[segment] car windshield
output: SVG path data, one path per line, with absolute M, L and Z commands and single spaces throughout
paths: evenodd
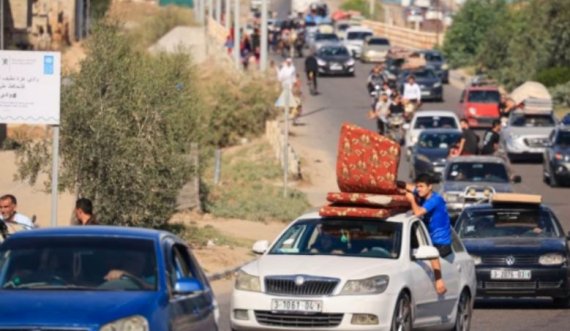
M 556 139 L 556 145 L 569 146 L 570 146 L 570 131 L 559 131 L 557 136 Z
M 373 38 L 368 41 L 368 45 L 386 46 L 389 46 L 390 44 L 388 40 L 386 39 L 377 38 Z
M 459 236 L 462 238 L 483 238 L 506 237 L 560 237 L 560 232 L 556 224 L 550 211 L 533 208 L 520 209 L 512 208 L 487 208 L 485 209 L 479 209 L 467 210 L 463 213 L 458 221 L 459 227 Z
M 349 55 L 348 51 L 346 48 L 342 47 L 324 47 L 319 49 L 319 55 L 322 56 L 345 56 Z
M 448 149 L 458 143 L 461 138 L 461 133 L 458 132 L 454 133 L 439 133 L 425 132 L 425 131 L 420 134 L 418 142 L 419 148 L 434 149 Z
M 345 37 L 349 40 L 364 40 L 366 37 L 371 36 L 372 36 L 372 33 L 370 32 L 363 32 L 365 31 L 358 32 L 355 31 L 347 33 L 347 37 Z
M 323 40 L 327 40 L 338 41 L 339 40 L 336 34 L 330 34 L 326 33 L 328 34 L 319 34 L 316 36 L 316 40 L 320 40 L 319 41 Z
M 402 224 L 379 220 L 349 219 L 320 219 L 316 220 L 299 221 L 286 230 L 284 234 L 279 238 L 269 254 L 302 255 L 339 255 L 361 257 L 393 259 L 397 259 L 400 253 Z
M 154 246 L 153 241 L 127 238 L 76 237 L 50 238 L 36 238 L 14 239 L 5 242 L 0 250 L 0 290 L 79 290 L 94 291 L 98 290 L 111 291 L 155 291 L 157 284 L 157 271 Z
M 426 61 L 431 62 L 443 62 L 443 58 L 440 54 L 434 53 L 425 53 L 425 57 Z
M 453 182 L 481 182 L 504 183 L 509 183 L 509 177 L 505 165 L 500 163 L 490 162 L 455 162 L 448 167 L 446 173 L 446 181 Z
M 339 24 L 338 26 L 338 30 L 343 31 L 347 30 L 347 29 L 352 26 L 349 24 Z
M 510 118 L 510 122 L 511 126 L 516 127 L 551 127 L 555 126 L 555 121 L 551 114 L 533 114 L 513 113 Z
M 500 101 L 500 93 L 497 91 L 470 91 L 468 95 L 468 102 L 479 103 L 487 103 L 498 104 Z
M 407 72 L 403 72 L 402 75 L 406 80 L 408 76 L 412 75 L 416 77 L 416 78 L 425 79 L 432 79 L 437 77 L 435 73 L 431 70 L 417 70 L 419 71 Z
M 446 116 L 420 116 L 417 117 L 414 125 L 414 129 L 420 129 L 441 128 L 457 128 L 457 124 L 454 117 Z

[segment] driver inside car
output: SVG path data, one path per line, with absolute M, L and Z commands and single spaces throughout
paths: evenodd
M 338 240 L 331 235 L 320 231 L 314 243 L 311 247 L 310 252 L 314 254 L 322 253 L 331 254 L 344 254 L 344 250 L 340 249 L 340 240 Z
M 143 289 L 148 289 L 152 288 L 155 281 L 154 277 L 145 277 L 144 272 L 146 268 L 146 261 L 144 256 L 145 255 L 131 252 L 129 253 L 122 253 L 120 261 L 121 266 L 118 268 L 112 268 L 103 278 L 108 282 L 122 280 L 130 280 Z

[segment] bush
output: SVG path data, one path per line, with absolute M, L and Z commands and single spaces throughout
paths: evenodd
M 551 94 L 553 98 L 555 104 L 564 107 L 570 107 L 570 82 L 566 82 L 568 83 L 558 85 L 550 89 Z
M 541 71 L 536 75 L 536 80 L 548 87 L 552 87 L 570 82 L 570 67 L 556 67 L 554 68 L 548 68 Z
M 371 14 L 369 2 L 368 0 L 345 0 L 341 5 L 341 9 L 348 11 L 350 10 L 360 12 L 365 18 L 372 19 L 383 18 L 382 10 L 382 6 L 378 3 L 375 4 L 374 18 Z
M 156 42 L 167 33 L 174 28 L 178 26 L 185 26 L 194 25 L 192 10 L 175 6 L 167 6 L 159 10 L 157 15 L 149 17 L 136 28 L 132 33 L 134 39 L 136 44 L 145 49 L 149 47 Z

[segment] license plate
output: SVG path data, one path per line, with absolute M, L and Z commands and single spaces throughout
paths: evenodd
M 430 95 L 430 91 L 422 91 L 421 94 L 423 96 L 429 96 Z
M 531 278 L 531 270 L 518 270 L 498 269 L 494 269 L 492 270 L 491 271 L 491 279 L 502 280 L 530 280 Z
M 322 301 L 312 300 L 290 300 L 274 299 L 271 303 L 271 309 L 274 311 L 285 311 L 308 312 L 322 312 Z
M 342 66 L 338 64 L 334 64 L 330 66 L 330 69 L 333 70 L 342 70 Z

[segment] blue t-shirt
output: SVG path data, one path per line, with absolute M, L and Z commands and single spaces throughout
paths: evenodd
M 446 204 L 442 196 L 435 192 L 432 192 L 430 198 L 426 199 L 419 198 L 419 204 L 428 212 L 424 215 L 423 220 L 427 225 L 432 242 L 435 245 L 449 245 L 452 243 L 451 228 L 451 224 L 449 214 L 448 215 Z

